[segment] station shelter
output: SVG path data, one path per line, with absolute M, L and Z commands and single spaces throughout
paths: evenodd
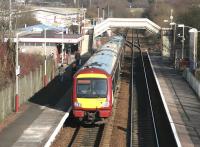
M 19 31 L 19 34 L 17 39 L 15 35 L 13 38 L 14 38 L 14 42 L 18 41 L 19 47 L 19 51 L 24 53 L 28 53 L 39 54 L 45 56 L 53 56 L 54 59 L 56 63 L 64 63 L 69 64 L 70 62 L 70 58 L 74 56 L 75 51 L 79 50 L 81 53 L 86 51 L 82 50 L 82 41 L 84 40 L 84 36 L 81 34 L 73 34 L 64 28 L 58 27 L 52 27 L 41 24 L 25 28 Z M 4 39 L 7 40 L 8 38 Z

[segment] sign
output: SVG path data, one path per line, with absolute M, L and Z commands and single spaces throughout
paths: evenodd
M 17 77 L 20 73 L 20 65 L 18 65 L 18 67 L 16 69 L 16 75 Z

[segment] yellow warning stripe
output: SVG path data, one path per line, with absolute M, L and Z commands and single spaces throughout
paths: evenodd
M 76 77 L 79 78 L 107 78 L 107 76 L 103 74 L 80 74 Z

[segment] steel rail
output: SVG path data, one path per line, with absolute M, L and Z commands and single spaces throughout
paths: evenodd
M 132 54 L 131 69 L 131 97 L 130 102 L 131 100 L 131 106 L 130 111 L 131 109 L 130 119 L 131 123 L 130 121 L 130 147 L 134 146 L 133 145 L 133 139 L 132 141 L 133 137 L 133 110 L 132 112 L 133 108 L 133 104 L 134 106 L 133 101 L 134 103 L 133 98 L 133 83 L 134 85 L 133 80 L 133 71 L 134 73 L 133 68 L 134 59 L 134 55 L 133 46 L 134 48 L 133 41 L 133 28 L 132 30 Z

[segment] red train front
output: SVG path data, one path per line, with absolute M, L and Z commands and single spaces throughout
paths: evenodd
M 82 70 L 74 77 L 73 98 L 73 112 L 74 116 L 80 118 L 80 120 L 84 119 L 84 120 L 93 122 L 94 121 L 99 121 L 96 119 L 101 118 L 105 118 L 110 116 L 111 115 L 112 105 L 112 92 L 110 87 L 112 87 L 111 76 L 106 73 L 105 72 L 98 69 L 92 68 L 87 68 L 83 70 Z
M 123 44 L 124 40 L 122 36 L 118 37 L 114 37 L 107 43 L 96 53 L 92 56 L 80 70 L 74 75 L 73 80 L 73 93 L 72 97 L 73 109 L 73 113 L 74 117 L 85 122 L 90 123 L 98 123 L 112 115 L 112 107 L 114 99 L 112 94 L 115 92 L 115 88 L 120 74 L 121 61 L 123 50 Z

